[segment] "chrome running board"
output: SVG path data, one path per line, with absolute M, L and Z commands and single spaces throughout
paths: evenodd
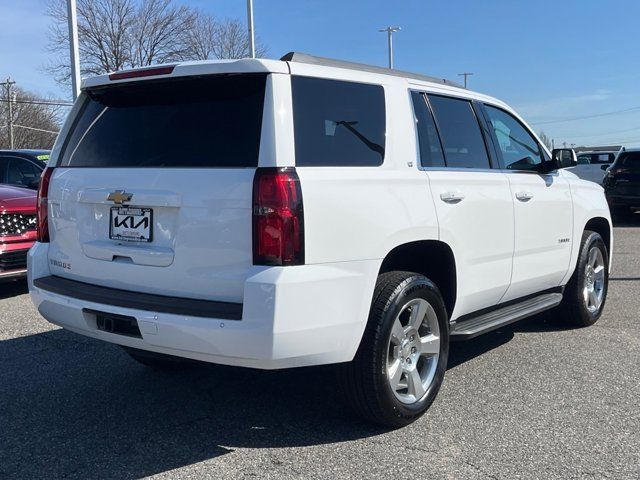
M 450 340 L 467 340 L 509 324 L 531 316 L 559 305 L 563 297 L 562 293 L 547 293 L 513 304 L 475 316 L 457 322 L 451 325 Z

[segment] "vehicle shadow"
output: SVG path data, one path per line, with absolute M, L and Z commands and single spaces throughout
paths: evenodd
M 387 430 L 358 421 L 343 407 L 335 387 L 334 368 L 308 368 L 279 371 L 263 371 L 197 364 L 169 373 L 158 372 L 136 363 L 119 348 L 61 330 L 52 331 L 0 342 L 0 478 L 140 478 L 221 456 L 238 448 L 266 448 L 303 446 L 340 442 L 377 435 Z
M 4 282 L 0 283 L 0 300 L 9 298 L 29 293 L 28 292 L 28 285 L 25 279 L 18 281 L 12 281 Z
M 552 332 L 570 330 L 574 328 L 568 323 L 563 322 L 558 311 L 553 310 L 501 327 L 494 331 L 487 333 L 468 341 L 452 342 L 450 348 L 450 355 L 447 368 L 452 369 L 470 360 L 486 353 L 507 343 L 513 339 L 516 333 Z
M 120 348 L 59 329 L 0 342 L 0 478 L 29 478 L 45 476 L 49 478 L 140 478 L 225 455 L 237 448 L 299 447 L 342 442 L 379 435 L 389 430 L 359 421 L 343 405 L 335 379 L 335 367 L 304 368 L 278 371 L 263 371 L 201 364 L 197 363 L 172 372 L 159 372 L 137 364 Z M 487 334 L 472 341 L 452 344 L 449 363 L 450 370 L 509 341 L 516 331 L 558 330 L 557 323 L 538 316 Z

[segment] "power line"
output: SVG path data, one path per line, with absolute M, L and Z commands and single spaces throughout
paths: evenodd
M 562 119 L 540 122 L 531 122 L 532 125 L 544 125 L 558 123 L 568 122 L 586 119 L 595 118 L 623 113 L 640 110 L 640 106 L 630 108 L 616 111 L 603 113 L 584 116 L 572 117 Z
M 30 130 L 48 133 L 56 135 L 60 132 L 59 131 L 55 131 L 38 128 L 21 125 L 17 124 L 13 124 L 13 127 L 16 127 Z
M 582 138 L 599 137 L 613 135 L 621 133 L 630 132 L 640 130 L 640 127 L 636 127 L 634 128 L 626 129 L 622 130 L 618 130 L 610 132 L 604 133 L 599 133 L 588 135 L 567 136 L 563 136 L 563 138 L 569 138 L 573 139 L 578 138 Z
M 71 106 L 74 104 L 70 102 L 66 102 L 62 100 L 50 100 L 52 101 L 44 100 L 23 100 L 15 99 L 11 101 L 11 103 L 28 104 L 40 105 L 59 106 Z M 0 98 L 0 102 L 9 103 L 9 101 L 5 99 Z

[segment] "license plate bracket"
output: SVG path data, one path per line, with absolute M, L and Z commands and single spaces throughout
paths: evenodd
M 142 243 L 150 243 L 153 239 L 153 210 L 150 208 L 136 207 L 125 206 L 127 207 L 111 207 L 110 211 L 109 232 L 109 238 L 113 240 Z

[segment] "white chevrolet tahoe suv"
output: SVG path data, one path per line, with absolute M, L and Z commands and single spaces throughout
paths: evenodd
M 599 319 L 605 302 L 612 245 L 611 219 L 602 188 L 564 171 L 518 115 L 500 101 L 431 77 L 290 53 L 279 61 L 248 59 L 234 61 L 192 62 L 113 73 L 86 80 L 59 137 L 40 185 L 38 205 L 38 241 L 29 253 L 29 287 L 33 301 L 46 320 L 74 332 L 123 346 L 134 359 L 156 367 L 185 358 L 221 364 L 266 369 L 336 364 L 345 397 L 361 416 L 384 425 L 401 426 L 420 416 L 435 399 L 445 374 L 450 341 L 468 339 L 556 306 L 558 317 L 584 327 Z

